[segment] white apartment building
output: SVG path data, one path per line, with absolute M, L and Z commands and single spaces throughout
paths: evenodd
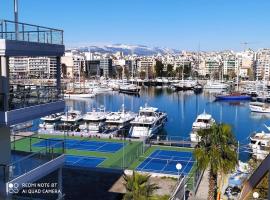
M 205 75 L 209 75 L 210 76 L 214 74 L 212 73 L 219 72 L 220 72 L 221 64 L 220 60 L 218 58 L 214 57 L 209 57 L 205 58 L 205 59 L 203 63 L 205 64 L 204 69 L 205 71 Z
M 48 78 L 52 78 L 56 77 L 56 71 L 57 61 L 55 57 L 10 57 L 9 63 L 10 67 L 10 71 L 13 75 L 17 75 L 20 77 L 37 77 Z
M 239 74 L 239 63 L 237 57 L 233 55 L 228 56 L 224 57 L 222 61 L 223 63 L 223 75 L 230 75 L 231 73 L 235 73 L 236 75 Z
M 180 57 L 182 58 L 177 58 L 175 59 L 173 64 L 174 68 L 174 70 L 179 67 L 181 67 L 190 66 L 191 62 L 190 60 L 184 57 Z
M 84 70 L 85 58 L 84 56 L 74 51 L 70 52 L 66 52 L 64 56 L 61 59 L 62 65 L 63 63 L 66 67 L 66 73 L 67 77 L 72 78 L 79 77 L 81 75 L 81 71 Z
M 242 77 L 247 77 L 251 75 L 253 76 L 254 74 L 253 72 L 254 68 L 255 56 L 255 52 L 250 50 L 247 50 L 247 51 L 236 53 L 237 59 L 238 59 L 239 67 L 239 76 Z
M 270 73 L 270 49 L 261 49 L 263 50 L 259 50 L 256 55 L 255 70 L 255 75 L 256 79 L 260 80 L 264 80 L 269 81 Z
M 146 72 L 146 74 L 151 73 L 149 72 L 154 72 L 154 67 L 156 64 L 156 60 L 153 58 L 143 58 L 137 61 L 137 68 L 138 72 Z

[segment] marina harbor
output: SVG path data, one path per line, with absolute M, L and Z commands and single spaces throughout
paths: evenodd
M 111 1 L 95 0 L 59 1 L 14 0 L 0 2 L 0 63 L 0 200 L 189 200 L 270 200 L 270 72 L 269 13 L 270 1 L 233 1 L 197 0 L 181 1 L 177 0 L 165 1 L 138 0 L 134 1 L 115 0 Z

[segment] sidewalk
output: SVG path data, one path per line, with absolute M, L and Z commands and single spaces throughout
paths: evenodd
M 208 199 L 209 183 L 209 169 L 210 168 L 206 169 L 204 173 L 201 181 L 197 191 L 196 195 L 189 198 L 191 200 L 206 200 Z

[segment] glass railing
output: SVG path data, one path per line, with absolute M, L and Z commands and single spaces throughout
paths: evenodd
M 63 30 L 62 30 L 51 28 L 35 25 L 24 23 L 17 22 L 6 20 L 0 20 L 0 39 L 12 40 L 29 42 L 33 42 L 51 44 L 55 44 L 62 45 L 63 43 Z
M 35 153 L 30 153 L 15 151 L 12 152 L 13 157 L 16 157 L 12 163 L 8 165 L 6 165 L 0 164 L 0 178 L 6 182 L 10 181 L 32 170 L 57 158 L 63 154 L 64 154 L 64 145 L 63 141 L 57 140 L 59 141 L 53 141 L 53 145 L 51 144 L 45 148 L 43 148 L 40 150 L 33 152 Z M 50 140 L 48 139 L 43 139 L 46 140 Z
M 27 85 L 13 85 L 10 87 L 10 91 L 7 97 L 7 94 L 0 93 L 0 107 L 1 111 L 5 111 L 5 102 L 8 102 L 8 110 L 12 110 L 29 107 L 32 106 L 43 104 L 54 102 L 61 100 L 63 100 L 63 94 L 55 87 L 57 86 L 49 86 Z

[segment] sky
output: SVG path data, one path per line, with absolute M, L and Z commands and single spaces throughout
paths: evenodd
M 270 47 L 270 0 L 19 0 L 19 21 L 34 24 L 57 28 L 64 30 L 64 39 L 67 47 L 76 46 L 86 46 L 92 44 L 137 44 L 146 45 L 152 47 L 160 47 L 173 48 L 181 50 L 198 50 L 199 46 L 201 50 L 209 51 L 230 49 L 235 50 L 242 50 L 246 47 L 241 43 L 246 42 L 250 43 L 246 46 L 253 49 Z M 0 19 L 8 19 L 13 20 L 13 0 L 0 0 Z

